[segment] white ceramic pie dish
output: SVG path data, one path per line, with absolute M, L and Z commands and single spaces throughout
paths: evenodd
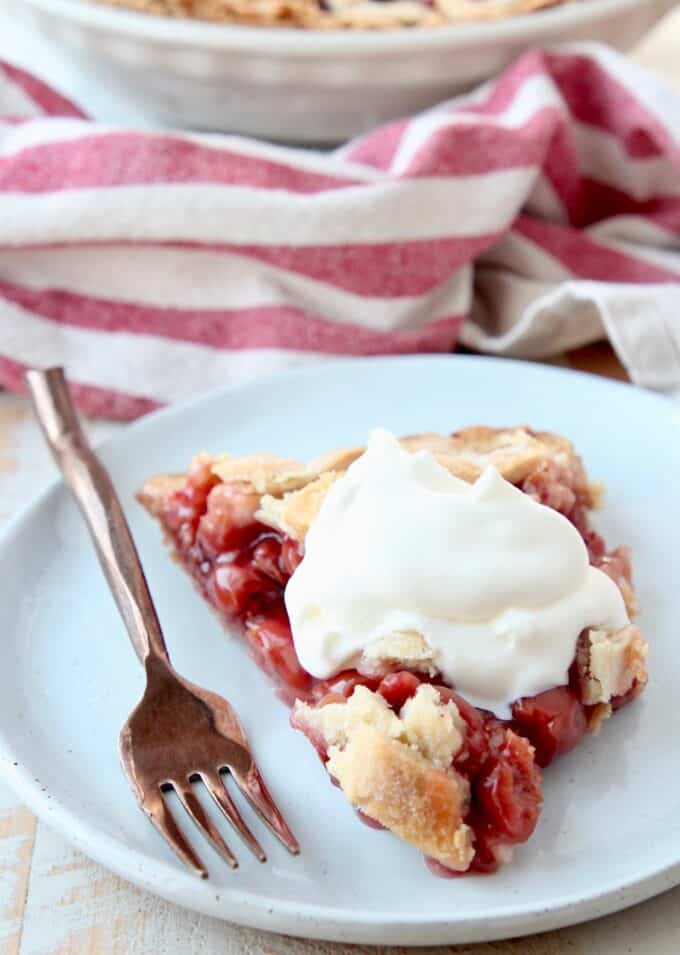
M 574 0 L 554 8 L 502 20 L 446 27 L 405 29 L 385 32 L 325 32 L 221 25 L 145 15 L 98 5 L 87 0 L 8 0 L 52 46 L 58 44 L 67 58 L 99 83 L 107 83 L 151 120 L 168 125 L 235 132 L 291 142 L 336 143 L 385 121 L 429 106 L 492 76 L 529 46 L 588 40 L 604 42 L 623 50 L 631 47 L 673 5 L 676 0 Z
M 1 534 L 0 771 L 34 812 L 92 857 L 130 881 L 198 912 L 273 931 L 356 943 L 414 945 L 474 942 L 541 931 L 610 913 L 680 883 L 680 824 L 677 811 L 680 771 L 669 726 L 669 707 L 678 694 L 677 620 L 680 613 L 676 552 L 679 520 L 675 477 L 680 469 L 680 406 L 641 389 L 536 364 L 456 356 L 412 356 L 319 363 L 231 390 L 223 390 L 152 416 L 125 430 L 102 450 L 131 521 L 174 663 L 189 679 L 229 697 L 242 719 L 259 763 L 277 801 L 301 843 L 303 853 L 294 859 L 264 834 L 270 864 L 259 866 L 223 827 L 242 864 L 234 873 L 198 841 L 211 878 L 204 882 L 187 873 L 138 810 L 119 766 L 116 748 L 119 729 L 142 689 L 142 675 L 93 554 L 83 523 L 62 484 L 55 484 Z M 443 431 L 480 421 L 496 426 L 523 421 L 573 438 L 591 476 L 604 481 L 609 492 L 596 524 L 608 540 L 632 545 L 636 588 L 642 607 L 640 625 L 650 644 L 650 684 L 643 698 L 616 715 L 598 738 L 591 737 L 545 772 L 545 807 L 533 838 L 495 876 L 444 880 L 431 876 L 417 850 L 386 834 L 362 826 L 304 738 L 288 727 L 288 712 L 238 639 L 231 639 L 163 547 L 158 527 L 134 500 L 134 491 L 151 472 L 181 470 L 197 448 L 252 453 L 262 449 L 308 458 L 331 446 L 360 443 L 373 423 L 400 433 Z

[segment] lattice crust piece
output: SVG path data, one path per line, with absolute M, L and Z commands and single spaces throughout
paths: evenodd
M 647 681 L 646 659 L 647 646 L 636 626 L 632 624 L 614 632 L 596 628 L 587 630 L 579 642 L 577 650 L 577 661 L 580 678 L 582 701 L 587 705 L 608 704 L 611 699 L 622 696 L 634 690 L 636 694 L 642 691 Z
M 266 453 L 237 457 L 225 455 L 212 458 L 212 471 L 223 482 L 249 483 L 261 497 L 260 520 L 302 541 L 317 514 L 324 496 L 331 485 L 364 451 L 364 447 L 355 446 L 329 452 L 307 463 Z M 414 453 L 422 449 L 430 450 L 441 464 L 456 476 L 469 482 L 475 481 L 490 463 L 509 481 L 519 483 L 544 464 L 553 463 L 576 472 L 585 487 L 586 479 L 581 462 L 568 439 L 546 432 L 532 432 L 525 428 L 499 429 L 476 426 L 463 429 L 450 436 L 427 433 L 407 437 L 401 440 L 402 447 Z M 163 476 L 152 480 L 158 482 L 158 494 L 168 481 L 181 480 L 175 476 Z M 589 485 L 592 506 L 597 503 L 600 492 L 598 485 Z M 145 491 L 153 491 L 147 484 Z
M 437 671 L 434 661 L 433 650 L 421 634 L 413 630 L 397 630 L 375 639 L 365 647 L 362 658 L 362 672 L 380 674 L 396 666 L 413 671 L 419 671 L 434 676 Z
M 397 716 L 380 695 L 358 685 L 348 701 L 328 703 L 316 708 L 297 701 L 293 721 L 308 728 L 312 736 L 323 740 L 328 752 L 327 769 L 351 802 L 369 816 L 441 863 L 457 871 L 466 871 L 474 854 L 471 829 L 463 822 L 469 803 L 469 783 L 453 768 L 452 763 L 463 742 L 465 725 L 454 702 L 441 703 L 437 690 L 423 683 Z
M 95 0 L 110 6 L 126 8 L 150 14 L 259 26 L 298 27 L 321 30 L 344 29 L 394 29 L 419 26 L 437 26 L 449 23 L 499 19 L 559 4 L 562 0 L 433 0 L 433 5 L 417 0 L 332 0 L 323 5 L 317 0 Z
M 332 452 L 306 464 L 265 454 L 238 458 L 225 456 L 215 459 L 212 470 L 223 482 L 244 481 L 250 483 L 262 497 L 259 515 L 261 520 L 301 541 L 316 517 L 324 496 L 331 485 L 364 450 L 362 446 Z M 456 476 L 469 482 L 475 481 L 487 465 L 493 465 L 509 482 L 519 483 L 545 464 L 550 463 L 577 472 L 580 482 L 587 488 L 586 476 L 580 461 L 568 439 L 546 432 L 530 432 L 527 428 L 497 429 L 478 426 L 463 429 L 451 436 L 426 433 L 401 439 L 402 447 L 413 453 L 425 449 L 431 451 L 440 464 Z M 600 488 L 593 484 L 589 489 L 591 504 L 595 507 L 600 495 Z

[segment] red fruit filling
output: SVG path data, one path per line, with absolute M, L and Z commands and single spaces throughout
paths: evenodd
M 316 680 L 302 668 L 296 655 L 283 599 L 284 587 L 302 558 L 302 545 L 256 520 L 260 497 L 246 484 L 223 484 L 211 473 L 209 460 L 196 459 L 182 488 L 167 495 L 156 510 L 180 560 L 191 573 L 199 589 L 226 620 L 239 623 L 256 662 L 272 677 L 289 704 L 297 698 L 320 704 L 349 698 L 359 683 L 377 692 L 397 712 L 424 681 L 436 686 L 443 701 L 454 700 L 468 729 L 462 747 L 454 761 L 454 768 L 470 781 L 471 805 L 466 821 L 475 832 L 475 855 L 470 869 L 477 872 L 493 872 L 506 857 L 511 846 L 528 840 L 537 822 L 541 804 L 540 767 L 574 747 L 587 730 L 591 710 L 580 701 L 577 680 L 514 703 L 511 720 L 505 723 L 474 707 L 451 689 L 426 676 L 402 670 L 381 677 L 348 669 L 328 680 Z M 584 537 L 592 564 L 605 570 L 625 592 L 631 585 L 630 559 L 624 547 L 607 554 L 603 540 L 588 527 L 589 492 L 569 469 L 545 464 L 520 485 L 522 490 L 564 514 Z M 324 742 L 302 727 L 323 759 L 327 758 Z M 432 859 L 427 864 L 440 875 L 457 875 Z M 634 691 L 612 702 L 615 710 L 635 695 Z M 363 817 L 368 824 L 380 824 Z
M 517 733 L 527 738 L 535 748 L 536 760 L 540 766 L 546 767 L 559 755 L 563 754 L 575 747 L 587 730 L 588 722 L 588 709 L 578 699 L 575 691 L 569 685 L 551 689 L 535 696 L 520 699 L 512 706 L 512 725 Z

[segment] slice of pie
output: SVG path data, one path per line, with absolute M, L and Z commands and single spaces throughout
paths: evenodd
M 646 646 L 633 620 L 637 611 L 627 548 L 608 549 L 590 524 L 590 512 L 599 504 L 602 488 L 588 481 L 581 461 L 566 438 L 525 428 L 469 427 L 451 435 L 421 434 L 397 441 L 383 432 L 372 433 L 368 447 L 341 448 L 308 463 L 266 454 L 243 457 L 198 455 L 186 474 L 150 478 L 138 498 L 159 521 L 176 556 L 227 624 L 237 623 L 258 663 L 274 679 L 292 707 L 291 723 L 311 740 L 332 778 L 368 824 L 388 829 L 420 850 L 438 875 L 494 871 L 534 830 L 541 808 L 541 771 L 644 689 Z

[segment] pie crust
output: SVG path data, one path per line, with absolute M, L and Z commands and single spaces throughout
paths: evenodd
M 506 480 L 518 484 L 543 467 L 552 466 L 570 471 L 574 480 L 582 485 L 587 506 L 593 508 L 600 502 L 601 490 L 600 485 L 588 485 L 583 467 L 570 442 L 559 436 L 545 432 L 533 432 L 526 428 L 500 429 L 479 426 L 466 428 L 450 436 L 427 433 L 407 437 L 401 440 L 402 447 L 411 452 L 427 450 L 433 453 L 438 462 L 455 476 L 471 483 L 479 477 L 486 466 L 493 465 Z M 325 494 L 332 484 L 364 450 L 362 446 L 332 452 L 307 464 L 265 454 L 236 458 L 226 456 L 214 459 L 212 472 L 224 482 L 248 482 L 262 497 L 259 514 L 263 522 L 299 540 L 303 539 L 317 515 Z
M 421 685 L 415 696 L 403 706 L 400 716 L 394 713 L 379 694 L 359 685 L 349 701 L 333 702 L 317 708 L 301 703 L 296 704 L 293 717 L 294 724 L 322 737 L 328 749 L 327 769 L 351 802 L 370 817 L 452 870 L 466 871 L 474 853 L 471 830 L 462 820 L 469 803 L 469 785 L 466 779 L 452 768 L 452 761 L 462 745 L 464 725 L 453 702 L 441 704 L 433 686 Z

